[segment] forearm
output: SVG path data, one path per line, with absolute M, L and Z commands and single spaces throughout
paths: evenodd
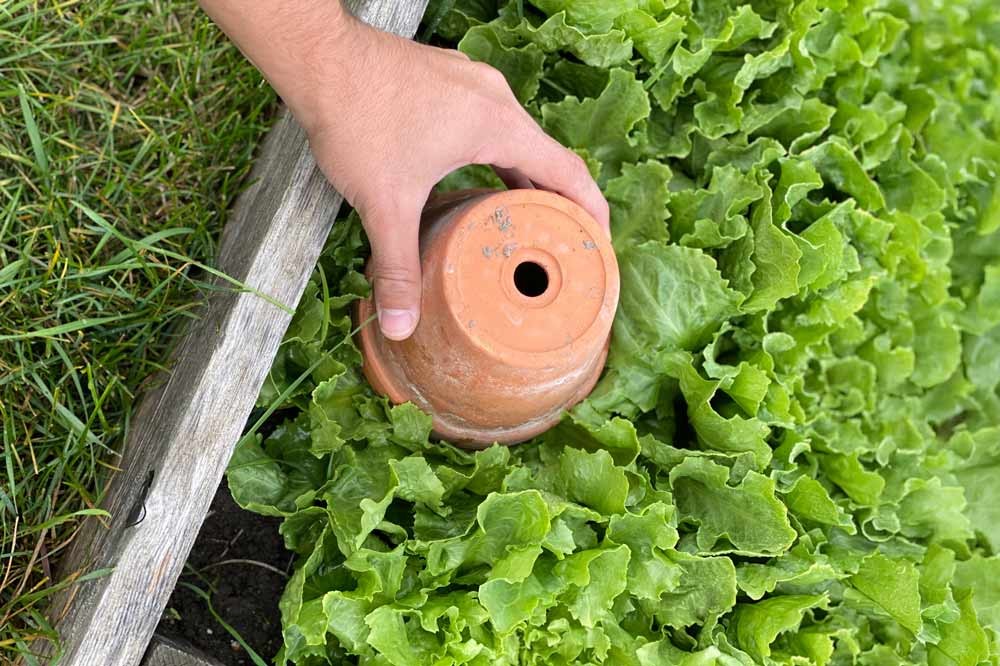
M 364 58 L 363 27 L 338 0 L 199 0 L 200 5 L 260 71 L 304 126 L 308 129 L 319 121 L 323 101 L 329 98 L 331 84 L 340 88 L 337 96 L 349 99 L 356 80 L 349 72 Z

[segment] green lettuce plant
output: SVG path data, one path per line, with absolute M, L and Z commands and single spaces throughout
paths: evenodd
M 233 496 L 247 509 L 285 518 L 280 533 L 300 558 L 281 603 L 285 641 L 279 664 L 575 664 L 656 665 L 843 664 L 997 665 L 1000 608 L 1000 6 L 992 0 L 514 0 L 439 0 L 429 8 L 429 32 L 503 71 L 517 96 L 548 132 L 586 158 L 612 206 L 612 227 L 623 289 L 606 373 L 591 397 L 531 444 L 468 453 L 430 439 L 431 420 L 411 405 L 391 407 L 366 386 L 351 333 L 350 304 L 369 291 L 361 272 L 368 249 L 356 216 L 338 223 L 288 333 L 259 402 L 281 406 L 273 433 L 243 438 L 228 473 Z M 482 168 L 451 175 L 443 188 L 493 182 Z

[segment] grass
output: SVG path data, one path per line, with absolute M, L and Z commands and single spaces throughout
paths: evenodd
M 180 581 L 178 585 L 190 591 L 205 603 L 211 615 L 222 628 L 232 637 L 251 660 L 255 666 L 267 666 L 265 661 L 246 641 L 241 634 L 220 615 L 215 609 L 212 604 L 210 593 L 196 586 L 186 582 Z
M 129 416 L 142 385 L 162 367 L 180 324 L 192 315 L 204 264 L 211 264 L 225 212 L 244 182 L 255 146 L 268 123 L 274 96 L 258 75 L 190 0 L 7 0 L 0 3 L 0 664 L 26 653 L 30 640 L 53 633 L 44 613 L 47 597 L 75 574 L 60 575 L 58 561 L 84 516 L 95 512 L 129 425 Z

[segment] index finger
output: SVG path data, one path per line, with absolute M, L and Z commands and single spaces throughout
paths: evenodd
M 577 203 L 591 214 L 599 224 L 608 229 L 610 216 L 608 204 L 582 158 L 550 137 L 526 113 L 519 129 L 513 131 L 509 128 L 492 136 L 484 149 L 484 155 L 490 164 L 506 169 L 515 169 L 525 175 L 538 187 L 555 192 Z

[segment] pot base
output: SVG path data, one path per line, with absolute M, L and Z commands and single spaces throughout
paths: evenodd
M 588 396 L 603 371 L 619 289 L 617 263 L 606 232 L 579 206 L 555 194 L 534 190 L 458 192 L 427 206 L 421 231 L 422 301 L 420 322 L 410 339 L 398 342 L 385 339 L 373 317 L 376 308 L 370 297 L 356 304 L 356 322 L 370 322 L 357 333 L 364 360 L 364 373 L 375 390 L 397 404 L 411 402 L 433 417 L 434 434 L 464 448 L 485 448 L 494 443 L 513 444 L 533 438 L 557 424 L 565 411 Z

